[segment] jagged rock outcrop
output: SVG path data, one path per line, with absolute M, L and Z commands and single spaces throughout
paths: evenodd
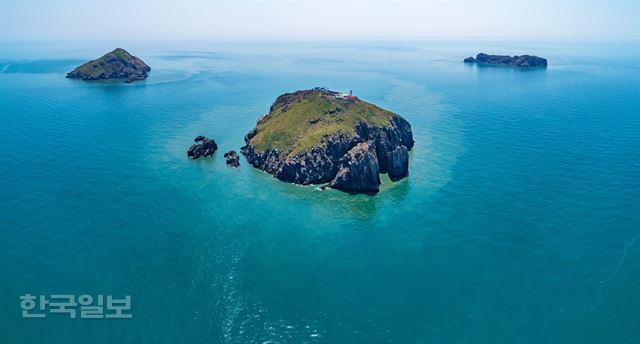
M 394 150 L 389 153 L 388 172 L 390 179 L 394 181 L 402 179 L 408 175 L 408 149 L 403 145 L 398 145 Z
M 375 148 L 375 144 L 371 141 L 359 143 L 348 151 L 342 160 L 342 165 L 329 185 L 330 187 L 348 192 L 359 193 L 375 193 L 379 192 L 380 176 L 379 164 Z
M 236 151 L 232 150 L 224 154 L 225 159 L 226 157 L 226 162 L 227 166 L 236 168 L 240 166 L 239 160 L 239 156 Z
M 188 157 L 193 159 L 197 159 L 201 157 L 207 157 L 212 155 L 219 148 L 214 140 L 200 135 L 195 138 L 193 142 L 197 142 L 190 147 L 187 152 Z
M 95 60 L 92 60 L 76 68 L 65 76 L 68 78 L 75 78 L 85 80 L 93 80 L 120 79 L 128 83 L 139 80 L 146 79 L 151 68 L 139 58 L 132 55 L 122 48 L 118 48 L 110 52 Z
M 474 63 L 486 65 L 508 66 L 522 68 L 547 68 L 547 60 L 544 58 L 529 55 L 513 56 L 513 57 L 506 55 L 491 55 L 480 53 L 475 57 L 477 58 L 469 57 L 464 59 L 464 63 Z
M 273 175 L 282 181 L 305 185 L 328 183 L 332 187 L 351 192 L 371 193 L 378 191 L 379 173 L 389 173 L 390 178 L 396 181 L 408 175 L 409 152 L 414 144 L 410 123 L 400 116 L 353 97 L 347 98 L 336 92 L 320 89 L 315 89 L 285 94 L 279 97 L 270 109 L 270 113 L 260 118 L 258 125 L 245 136 L 245 146 L 240 150 L 251 165 Z M 361 167 L 363 163 L 372 162 L 371 155 L 375 158 L 375 169 Z M 375 171 L 375 177 L 367 175 L 358 176 L 354 175 L 364 171 Z M 365 148 L 370 154 L 363 153 Z M 360 156 L 367 159 L 355 159 Z

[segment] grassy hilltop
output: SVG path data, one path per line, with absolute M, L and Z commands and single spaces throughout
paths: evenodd
M 341 98 L 337 92 L 320 89 L 314 89 L 285 94 L 279 97 L 272 106 L 270 112 L 259 121 L 256 127 L 256 135 L 249 141 L 258 151 L 270 151 L 275 149 L 284 154 L 296 154 L 319 144 L 324 136 L 330 136 L 339 132 L 352 136 L 357 135 L 354 128 L 358 122 L 363 122 L 372 127 L 382 127 L 391 126 L 390 121 L 396 114 L 359 99 L 349 99 Z

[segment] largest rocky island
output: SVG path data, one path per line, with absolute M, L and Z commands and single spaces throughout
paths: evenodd
M 391 180 L 396 181 L 408 176 L 409 153 L 414 143 L 410 124 L 403 117 L 348 94 L 344 94 L 320 88 L 284 94 L 278 97 L 271 107 L 269 113 L 260 118 L 255 128 L 245 136 L 246 145 L 241 150 L 250 164 L 273 175 L 283 181 L 299 184 L 325 184 L 330 187 L 353 193 L 375 193 L 379 191 L 380 173 L 388 173 Z

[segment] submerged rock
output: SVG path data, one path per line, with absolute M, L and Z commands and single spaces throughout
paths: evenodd
M 189 148 L 187 153 L 188 157 L 193 159 L 197 159 L 201 157 L 207 157 L 212 155 L 216 151 L 218 147 L 215 141 L 212 139 L 207 138 L 203 136 L 197 136 L 194 140 L 195 144 L 194 144 Z
M 239 156 L 236 151 L 232 150 L 224 154 L 224 156 L 226 159 L 226 164 L 231 167 L 237 168 L 240 165 L 239 160 Z
M 139 80 L 146 79 L 151 68 L 147 65 L 139 58 L 132 55 L 122 48 L 118 48 L 110 52 L 95 60 L 92 60 L 76 68 L 65 76 L 68 78 L 75 78 L 85 80 L 93 80 L 120 79 L 128 83 Z
M 314 89 L 285 94 L 277 98 L 271 108 L 270 113 L 260 118 L 256 127 L 245 136 L 246 145 L 240 149 L 251 165 L 273 175 L 282 181 L 305 185 L 329 183 L 339 189 L 351 192 L 373 193 L 377 191 L 379 183 L 375 184 L 373 176 L 367 175 L 359 177 L 353 175 L 359 171 L 375 171 L 375 178 L 379 181 L 379 173 L 388 173 L 394 181 L 405 177 L 408 173 L 408 152 L 414 144 L 410 123 L 400 116 L 354 97 L 323 89 Z M 355 160 L 353 153 L 364 150 L 360 143 L 366 143 L 367 150 L 373 152 L 376 167 L 368 169 L 347 168 L 345 162 L 351 162 L 360 167 L 360 160 Z M 355 146 L 361 147 L 352 153 Z M 335 180 L 340 172 L 340 181 Z M 368 158 L 362 161 L 372 161 Z
M 469 57 L 464 59 L 464 63 L 474 63 L 488 65 L 509 66 L 521 68 L 547 68 L 547 60 L 544 58 L 529 55 L 515 56 L 512 57 L 507 55 L 491 55 L 480 53 L 475 57 L 477 58 Z

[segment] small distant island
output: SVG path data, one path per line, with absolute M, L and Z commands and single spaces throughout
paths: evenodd
M 470 57 L 464 59 L 464 63 L 474 63 L 486 65 L 507 66 L 521 68 L 547 68 L 547 60 L 544 58 L 528 55 L 515 56 L 501 55 L 490 55 L 482 53 L 478 53 L 476 58 Z
M 118 79 L 128 83 L 146 79 L 151 68 L 139 58 L 132 55 L 122 48 L 118 48 L 110 52 L 95 60 L 92 60 L 76 68 L 65 76 L 69 78 L 87 80 L 95 80 Z
M 281 95 L 274 102 L 268 114 L 261 117 L 256 127 L 245 136 L 245 146 L 240 150 L 251 165 L 273 175 L 282 181 L 304 185 L 318 184 L 352 193 L 375 193 L 379 191 L 380 173 L 388 173 L 391 180 L 396 181 L 407 176 L 409 160 L 408 151 L 412 149 L 414 142 L 410 124 L 402 117 L 360 99 L 350 93 L 341 93 L 322 88 L 315 88 Z

